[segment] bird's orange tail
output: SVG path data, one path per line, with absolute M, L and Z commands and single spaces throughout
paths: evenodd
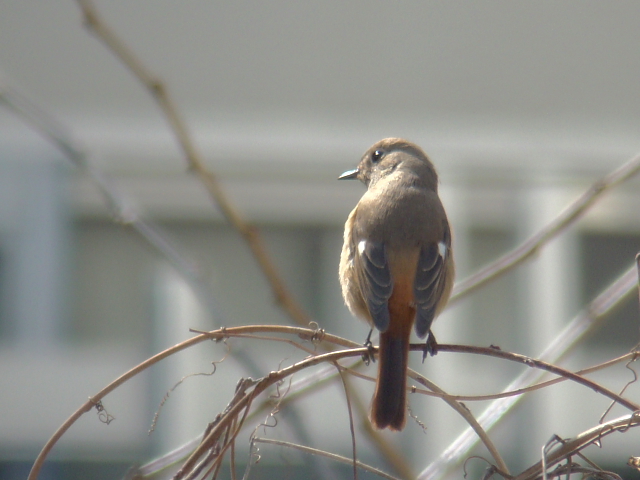
M 376 428 L 381 429 L 387 428 L 398 431 L 403 429 L 406 421 L 406 375 L 408 362 L 409 340 L 409 335 L 404 332 L 392 331 L 381 333 L 378 359 L 379 365 L 377 382 L 370 414 L 371 421 Z

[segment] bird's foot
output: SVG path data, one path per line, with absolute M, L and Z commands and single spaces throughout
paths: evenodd
M 374 349 L 370 339 L 373 331 L 373 328 L 371 328 L 363 345 L 366 349 L 367 347 L 367 352 L 362 355 L 362 359 L 364 363 L 368 366 L 372 361 L 375 362 Z
M 430 330 L 429 332 L 423 348 L 423 356 L 422 361 L 423 363 L 428 354 L 430 356 L 435 356 L 438 352 L 438 344 L 433 334 Z

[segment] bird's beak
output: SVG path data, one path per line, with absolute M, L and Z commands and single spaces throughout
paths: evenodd
M 338 177 L 339 180 L 352 179 L 357 179 L 358 173 L 359 175 L 359 171 L 356 167 L 356 169 L 350 170 L 343 173 Z

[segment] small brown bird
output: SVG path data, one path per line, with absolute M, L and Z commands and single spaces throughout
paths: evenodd
M 418 337 L 423 338 L 429 333 L 434 319 L 447 303 L 453 283 L 454 265 L 451 248 L 451 233 L 446 214 L 438 195 L 438 178 L 434 166 L 420 147 L 403 139 L 387 138 L 376 143 L 365 153 L 357 168 L 342 174 L 339 179 L 359 179 L 367 186 L 367 190 L 349 216 L 345 224 L 344 243 L 340 259 L 339 276 L 345 303 L 353 314 L 363 318 L 380 331 L 379 360 L 378 377 L 370 414 L 372 424 L 379 429 L 401 430 L 405 426 L 406 398 L 406 377 L 411 330 L 414 325 Z

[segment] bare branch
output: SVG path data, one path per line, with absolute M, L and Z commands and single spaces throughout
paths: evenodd
M 636 288 L 637 279 L 634 265 L 604 290 L 579 314 L 565 327 L 537 358 L 552 363 L 556 362 L 571 350 L 582 336 L 593 328 L 616 306 Z M 440 479 L 457 463 L 467 456 L 477 442 L 475 432 L 471 429 L 467 429 L 460 435 L 441 453 L 439 457 L 420 473 L 418 479 Z M 491 428 L 510 411 L 519 400 L 519 396 L 499 399 L 491 403 L 478 418 L 479 423 L 487 430 Z M 512 391 L 532 385 L 540 379 L 542 372 L 532 369 L 528 369 L 516 378 L 506 387 L 504 391 Z
M 225 193 L 216 176 L 206 168 L 204 162 L 193 141 L 166 87 L 158 77 L 150 72 L 143 63 L 134 53 L 103 21 L 90 0 L 77 0 L 83 14 L 86 27 L 111 50 L 114 55 L 135 75 L 157 102 L 168 122 L 184 154 L 189 168 L 199 179 L 213 201 L 227 220 L 244 238 L 271 287 L 276 302 L 298 325 L 307 325 L 310 321 L 309 317 L 298 304 L 287 289 L 276 267 L 267 252 L 262 238 L 255 227 L 249 224 L 237 210 Z
M 509 470 L 501 455 L 489 437 L 486 431 L 471 413 L 467 407 L 449 397 L 443 390 L 430 380 L 420 376 L 418 381 L 432 390 L 442 395 L 442 399 L 464 418 L 478 437 L 486 447 L 493 457 L 499 469 L 508 474 Z M 424 345 L 419 346 L 423 349 Z
M 616 431 L 623 432 L 629 429 L 640 425 L 640 412 L 636 412 L 630 415 L 624 416 L 592 428 L 571 439 L 563 441 L 559 447 L 547 454 L 545 462 L 548 467 L 552 466 L 597 440 Z M 539 477 L 542 473 L 542 462 L 539 462 L 515 477 L 515 480 L 531 480 Z
M 474 291 L 499 277 L 532 257 L 544 246 L 573 223 L 606 192 L 634 176 L 640 172 L 640 154 L 625 162 L 622 166 L 598 180 L 585 192 L 567 207 L 554 219 L 547 225 L 533 235 L 519 246 L 485 267 L 478 272 L 457 283 L 454 287 L 452 296 L 449 303 L 457 301 Z
M 344 389 L 347 405 L 352 443 L 353 472 L 353 476 L 354 480 L 358 480 L 357 464 L 358 466 L 357 455 L 357 450 L 355 434 L 355 430 L 353 418 L 353 413 L 351 405 L 351 401 L 349 389 L 345 379 L 345 377 L 338 363 L 334 361 L 334 365 L 338 373 L 342 383 Z
M 494 394 L 473 395 L 455 394 L 448 394 L 449 397 L 458 401 L 483 401 L 499 399 L 523 394 L 551 386 L 569 379 L 561 376 L 553 379 L 534 384 L 528 387 L 518 389 Z M 634 351 L 599 364 L 579 370 L 573 373 L 583 375 L 608 368 L 624 361 L 632 361 L 640 356 L 640 351 Z M 442 396 L 432 391 L 416 388 L 411 392 L 436 397 Z M 367 380 L 373 381 L 375 380 L 371 377 L 351 370 L 351 374 Z M 411 377 L 415 379 L 410 372 Z
M 112 178 L 93 164 L 85 150 L 78 145 L 64 125 L 12 86 L 3 83 L 0 87 L 0 102 L 38 132 L 59 149 L 78 170 L 89 178 L 102 194 L 111 213 L 117 222 L 133 229 L 152 247 L 170 263 L 190 286 L 201 302 L 213 317 L 220 317 L 219 310 L 202 275 L 196 261 L 192 259 L 161 231 L 159 226 L 145 218 L 134 203 L 117 186 Z
M 173 478 L 176 480 L 182 480 L 195 465 L 198 459 L 215 444 L 225 426 L 245 408 L 261 393 L 268 387 L 276 382 L 305 368 L 324 362 L 334 362 L 346 356 L 351 356 L 362 355 L 367 349 L 363 347 L 354 349 L 332 352 L 308 358 L 270 374 L 258 381 L 251 391 L 229 410 L 228 414 L 203 438 L 202 442 L 182 466 Z
M 631 366 L 632 363 L 635 362 L 640 354 L 640 349 L 639 351 L 637 346 L 632 357 L 625 366 L 632 374 L 633 378 L 627 382 L 623 388 L 621 389 L 619 394 L 620 396 L 624 394 L 628 387 L 638 381 L 638 377 L 637 373 Z M 599 423 L 602 423 L 615 404 L 614 400 L 608 407 L 599 419 Z
M 151 366 L 178 352 L 209 339 L 222 339 L 228 336 L 228 332 L 246 333 L 253 332 L 274 332 L 287 333 L 299 336 L 301 338 L 311 340 L 317 334 L 316 330 L 306 329 L 298 327 L 272 326 L 252 326 L 248 327 L 238 327 L 217 330 L 206 334 L 202 334 L 180 343 L 153 356 L 122 375 L 104 388 L 84 404 L 64 422 L 46 443 L 33 464 L 28 480 L 36 480 L 44 462 L 50 451 L 69 428 L 83 415 L 91 410 L 96 403 L 124 383 Z M 348 347 L 358 346 L 355 342 L 350 342 L 334 335 L 326 334 L 327 339 L 331 341 L 336 340 L 336 344 L 344 344 Z
M 632 411 L 632 412 L 640 410 L 640 405 L 624 398 L 612 391 L 593 381 L 562 368 L 544 361 L 490 347 L 482 347 L 438 344 L 438 352 L 474 353 L 508 360 L 556 374 L 583 385 L 609 398 Z M 420 344 L 416 345 L 412 345 L 412 350 L 418 350 L 425 347 Z
M 415 474 L 412 470 L 409 464 L 409 460 L 406 455 L 391 442 L 387 441 L 378 430 L 373 429 L 367 415 L 367 408 L 358 394 L 358 390 L 352 386 L 350 376 L 343 376 L 345 382 L 349 390 L 351 402 L 355 407 L 359 414 L 362 422 L 360 426 L 366 433 L 368 439 L 378 450 L 386 460 L 402 478 L 415 478 Z M 339 364 L 338 365 L 341 371 L 347 372 L 352 376 L 359 378 L 364 378 L 369 381 L 375 381 L 372 377 L 360 374 L 352 368 Z M 353 366 L 362 365 L 362 359 L 358 359 Z M 299 378 L 294 383 L 301 381 Z M 325 369 L 330 368 L 327 365 Z
M 353 463 L 353 459 L 339 455 L 309 447 L 275 439 L 263 438 L 258 437 L 254 439 L 254 443 L 272 444 L 295 449 L 309 454 L 322 456 L 348 465 Z M 359 461 L 356 462 L 357 467 L 367 471 L 371 472 L 389 480 L 400 480 L 400 479 L 374 467 L 370 466 Z
M 108 394 L 130 379 L 156 363 L 178 352 L 209 339 L 219 340 L 237 335 L 247 338 L 250 333 L 271 333 L 295 335 L 306 340 L 317 339 L 317 329 L 306 329 L 298 327 L 263 325 L 225 328 L 201 334 L 159 353 L 125 373 L 95 395 L 75 412 L 55 433 L 43 448 L 33 466 L 28 480 L 35 480 L 48 454 L 56 443 L 75 421 L 97 404 Z M 220 421 L 202 441 L 181 469 L 183 475 L 192 470 L 200 457 L 212 447 L 231 422 L 244 410 L 241 422 L 233 434 L 232 439 L 236 436 L 248 413 L 249 406 L 258 395 L 268 387 L 278 381 L 303 369 L 324 362 L 333 363 L 345 358 L 358 357 L 370 350 L 352 341 L 324 332 L 322 340 L 348 348 L 344 350 L 311 356 L 290 366 L 271 373 L 259 381 L 252 381 L 252 391 L 231 404 Z M 518 362 L 561 375 L 590 387 L 632 409 L 637 406 L 599 385 L 573 373 L 538 360 L 490 348 L 449 345 L 441 344 L 439 350 L 461 353 L 469 353 L 486 355 Z M 469 414 L 468 410 L 434 384 L 415 372 L 410 370 L 410 376 L 436 392 L 466 419 L 494 457 L 501 471 L 508 472 L 504 462 L 488 437 L 481 423 Z M 411 345 L 412 350 L 422 351 L 423 344 Z M 282 341 L 278 337 L 271 340 Z M 270 337 L 260 336 L 262 340 Z

